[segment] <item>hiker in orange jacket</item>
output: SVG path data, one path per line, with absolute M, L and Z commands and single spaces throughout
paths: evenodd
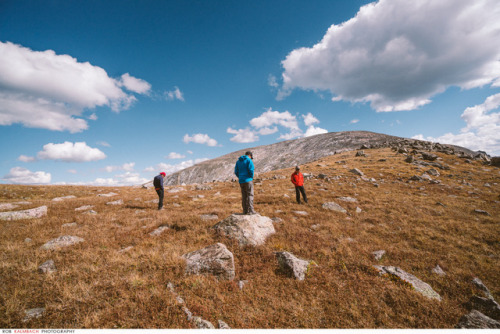
M 300 167 L 296 165 L 295 170 L 295 171 L 291 176 L 291 182 L 295 185 L 296 195 L 296 199 L 298 204 L 301 204 L 300 197 L 301 192 L 305 203 L 308 203 L 307 198 L 304 187 L 304 179 L 303 175 L 300 171 Z

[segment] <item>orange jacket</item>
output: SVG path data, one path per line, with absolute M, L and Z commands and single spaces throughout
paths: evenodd
M 296 186 L 303 186 L 304 182 L 303 174 L 299 171 L 300 172 L 294 172 L 291 176 L 291 182 Z

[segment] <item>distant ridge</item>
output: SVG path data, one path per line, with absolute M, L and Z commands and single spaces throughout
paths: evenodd
M 216 181 L 226 181 L 234 178 L 234 166 L 237 158 L 249 150 L 253 152 L 256 169 L 256 173 L 277 170 L 303 164 L 342 152 L 360 149 L 363 145 L 367 148 L 376 148 L 389 147 L 404 143 L 415 143 L 430 146 L 434 145 L 458 152 L 473 155 L 475 152 L 462 147 L 447 145 L 433 144 L 428 142 L 365 131 L 346 131 L 344 132 L 334 132 L 323 134 L 256 147 L 242 149 L 211 160 L 205 161 L 167 176 L 165 181 L 165 185 L 172 185 L 202 183 Z

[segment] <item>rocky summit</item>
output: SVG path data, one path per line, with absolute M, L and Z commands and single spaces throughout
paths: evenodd
M 237 158 L 249 150 L 253 152 L 256 173 L 262 173 L 300 165 L 339 153 L 361 149 L 380 148 L 392 147 L 402 151 L 421 150 L 428 150 L 453 154 L 467 155 L 472 159 L 481 154 L 465 148 L 451 145 L 436 144 L 424 141 L 410 139 L 365 131 L 347 131 L 345 132 L 335 132 L 323 134 L 256 147 L 243 149 L 211 160 L 205 161 L 167 176 L 165 181 L 165 185 L 173 185 L 203 183 L 217 181 L 227 181 L 234 178 L 234 166 Z

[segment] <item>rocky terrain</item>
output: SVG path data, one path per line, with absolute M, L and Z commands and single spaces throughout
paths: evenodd
M 253 152 L 257 174 L 304 164 L 328 156 L 362 148 L 381 148 L 394 147 L 399 149 L 416 150 L 424 150 L 434 152 L 444 152 L 448 154 L 456 154 L 468 156 L 472 159 L 479 154 L 466 148 L 450 145 L 434 144 L 429 142 L 409 139 L 364 131 L 349 131 L 323 134 L 294 140 L 285 141 L 269 145 L 240 150 L 211 160 L 200 163 L 175 173 L 166 177 L 165 184 L 170 185 L 201 183 L 216 181 L 226 181 L 234 178 L 234 165 L 237 159 L 249 149 Z M 486 157 L 485 153 L 479 156 Z

